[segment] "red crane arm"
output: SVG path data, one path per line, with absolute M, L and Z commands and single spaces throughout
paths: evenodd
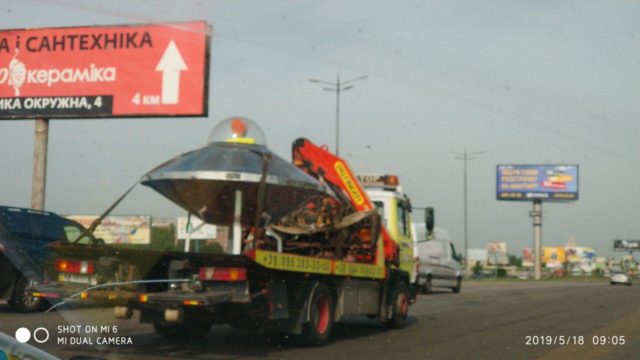
M 312 176 L 321 178 L 342 190 L 342 191 L 356 211 L 367 211 L 376 208 L 360 184 L 356 179 L 346 162 L 339 157 L 332 154 L 324 147 L 320 147 L 305 138 L 300 138 L 293 143 L 292 150 L 293 163 L 298 167 Z M 385 259 L 394 263 L 398 264 L 398 248 L 385 227 L 381 225 L 381 233 L 383 240 Z

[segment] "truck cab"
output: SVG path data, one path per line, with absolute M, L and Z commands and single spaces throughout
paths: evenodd
M 411 214 L 412 210 L 411 203 L 407 195 L 403 193 L 397 176 L 393 175 L 359 175 L 358 178 L 367 194 L 375 205 L 384 225 L 395 242 L 398 246 L 400 268 L 410 274 L 410 283 L 414 283 L 417 275 L 414 254 Z

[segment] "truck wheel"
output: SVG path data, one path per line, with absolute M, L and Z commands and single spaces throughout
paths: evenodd
M 334 304 L 333 297 L 329 289 L 324 283 L 320 283 L 315 289 L 309 302 L 310 321 L 303 325 L 302 334 L 303 338 L 309 345 L 316 346 L 320 346 L 326 344 L 330 339 L 331 331 L 333 326 L 334 312 Z
M 452 292 L 455 293 L 460 293 L 461 291 L 461 278 L 458 277 L 456 282 L 456 286 L 452 288 Z
M 35 312 L 39 310 L 44 306 L 44 302 L 42 298 L 36 298 L 32 296 L 27 290 L 30 286 L 30 281 L 24 277 L 20 276 L 20 277 L 17 281 L 16 286 L 13 297 L 9 303 L 12 304 L 16 311 L 24 313 Z
M 211 323 L 202 321 L 203 322 L 194 322 L 171 325 L 159 324 L 154 324 L 154 329 L 159 336 L 169 339 L 202 339 L 209 333 L 212 325 Z
M 392 304 L 392 317 L 384 324 L 388 327 L 398 329 L 403 328 L 406 324 L 406 320 L 408 315 L 409 301 L 409 294 L 406 285 L 402 282 L 398 282 L 395 286 L 393 290 L 391 298 L 393 302 Z
M 431 294 L 433 289 L 431 276 L 430 276 L 428 277 L 427 278 L 426 283 L 422 286 L 421 291 L 422 294 Z

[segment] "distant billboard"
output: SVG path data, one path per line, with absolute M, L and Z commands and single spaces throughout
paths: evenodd
M 486 264 L 488 260 L 488 251 L 485 249 L 468 249 L 467 252 L 468 256 L 467 260 L 468 264 L 475 265 L 476 262 L 480 262 L 482 264 Z
M 546 264 L 547 267 L 556 267 L 561 266 L 566 261 L 565 248 L 563 247 L 543 247 L 543 251 L 542 262 Z
M 531 248 L 527 247 L 523 249 L 522 256 L 522 266 L 527 267 L 533 267 L 535 259 L 534 254 Z
M 596 254 L 593 248 L 589 247 L 571 247 L 567 246 L 565 249 L 566 261 L 570 263 L 589 263 L 594 262 L 596 258 Z
M 487 242 L 488 264 L 509 265 L 509 260 L 507 252 L 507 246 L 506 242 Z
M 530 201 L 535 199 L 550 200 L 578 200 L 578 165 L 497 165 L 497 179 L 496 184 L 498 200 Z
M 97 238 L 102 238 L 106 244 L 149 244 L 151 236 L 151 216 L 106 216 L 93 234 Z M 91 215 L 71 215 L 66 217 L 78 222 L 86 228 L 90 227 L 93 222 L 99 216 Z
M 198 240 L 217 239 L 217 226 L 210 224 L 203 224 L 202 220 L 197 218 L 191 217 L 190 222 L 191 224 L 188 230 L 187 226 L 188 222 L 188 217 L 178 217 L 177 222 L 177 239 L 186 239 L 190 229 L 191 230 L 190 239 L 194 240 Z M 194 231 L 192 230 L 197 229 Z
M 614 240 L 614 251 L 620 251 L 624 252 L 633 251 L 640 251 L 640 240 Z
M 507 246 L 506 242 L 490 242 L 488 243 L 487 244 L 487 251 L 490 253 L 507 253 Z

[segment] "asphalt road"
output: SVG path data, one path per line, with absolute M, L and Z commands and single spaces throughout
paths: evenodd
M 135 320 L 115 320 L 111 308 L 87 308 L 76 310 L 64 310 L 43 314 L 12 314 L 5 304 L 0 304 L 0 331 L 13 336 L 16 329 L 23 326 L 33 330 L 37 327 L 45 327 L 51 334 L 49 341 L 39 347 L 63 359 L 79 354 L 96 356 L 108 359 L 319 359 L 522 359 L 636 359 L 640 351 L 640 286 L 611 286 L 606 281 L 554 281 L 537 283 L 531 282 L 504 283 L 486 282 L 465 282 L 461 295 L 445 291 L 426 296 L 420 296 L 417 303 L 411 307 L 408 327 L 400 330 L 387 330 L 372 320 L 358 319 L 341 324 L 334 328 L 335 338 L 331 344 L 321 348 L 303 347 L 295 338 L 234 329 L 226 326 L 215 326 L 205 341 L 190 342 L 168 341 L 157 336 L 149 325 L 141 325 Z M 57 338 L 66 337 L 68 342 L 73 335 L 59 335 L 58 325 L 116 325 L 119 333 L 104 335 L 130 337 L 133 344 L 116 346 L 57 345 Z M 593 345 L 594 337 L 621 342 L 624 336 L 624 345 Z M 557 345 L 535 345 L 542 335 Z M 561 335 L 569 344 L 561 347 Z M 526 344 L 528 335 L 531 337 L 532 346 Z

